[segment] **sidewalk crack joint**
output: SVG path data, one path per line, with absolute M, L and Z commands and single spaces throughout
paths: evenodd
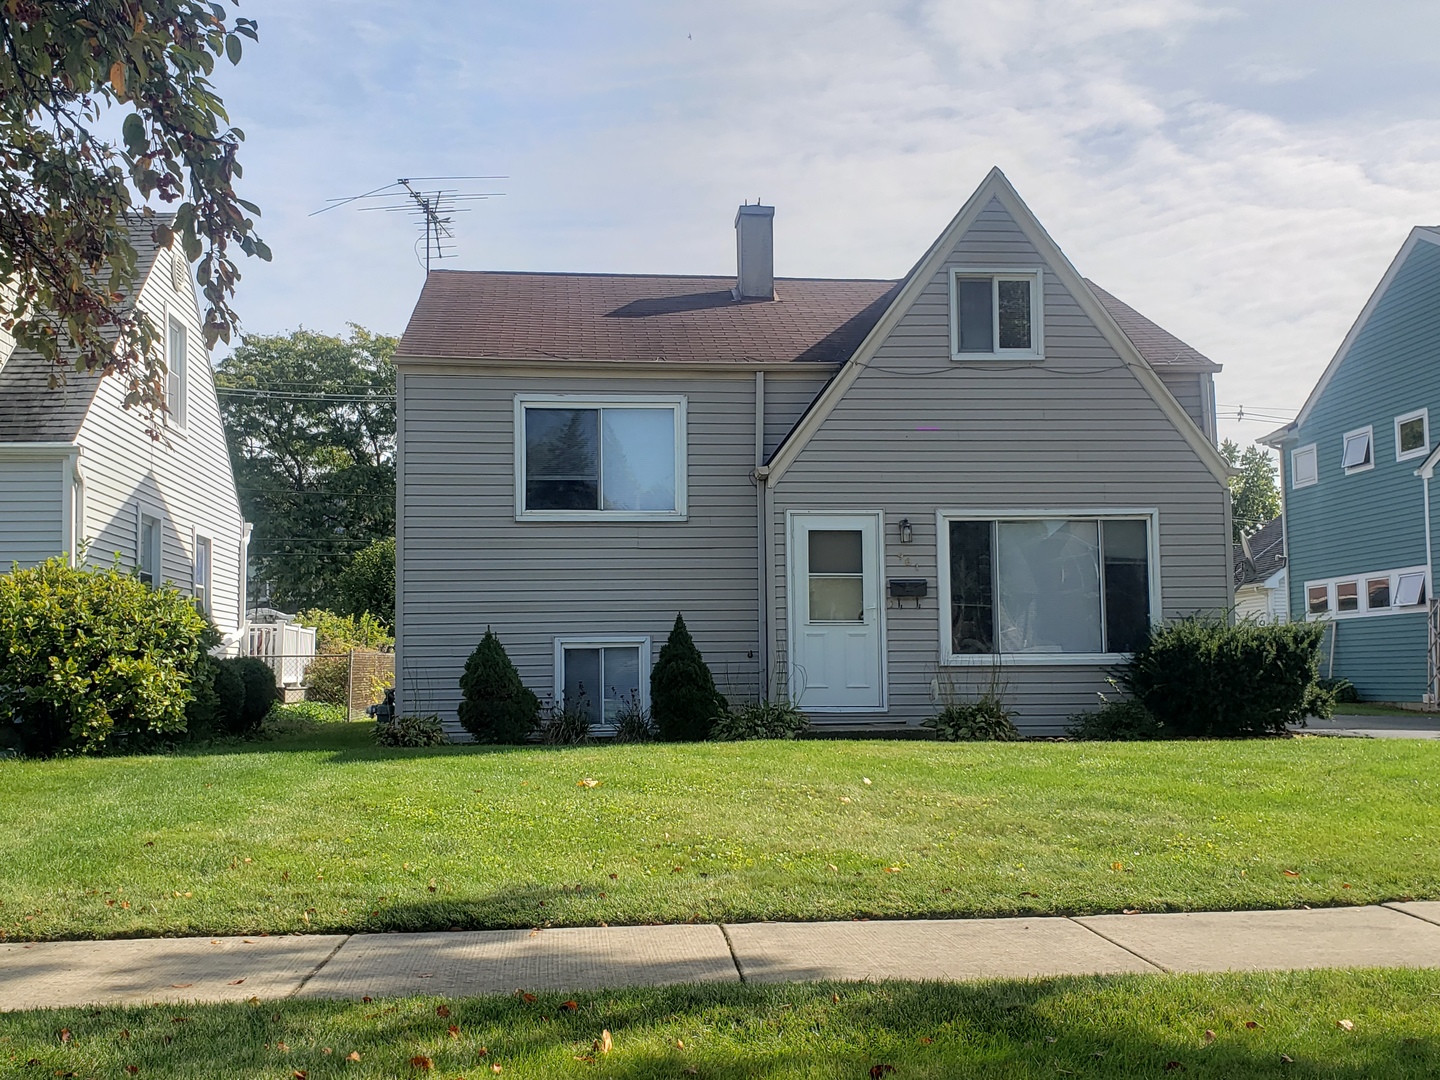
M 354 935 L 345 935 L 325 957 L 308 973 L 300 981 L 286 997 L 295 998 L 313 978 L 329 963 L 345 944 L 352 940 Z
M 1173 973 L 1172 969 L 1149 958 L 1134 949 L 1127 946 L 1086 923 L 1080 922 L 1077 918 L 1066 916 L 1069 921 L 1089 931 L 1104 940 L 1130 954 L 1146 964 L 1166 973 Z
M 731 959 L 736 971 L 738 979 L 742 983 L 747 981 L 737 956 L 734 945 L 727 927 L 724 923 L 716 923 L 727 945 Z

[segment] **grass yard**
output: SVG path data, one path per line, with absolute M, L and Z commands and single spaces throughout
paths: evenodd
M 570 1011 L 562 994 L 453 1001 L 425 998 L 363 1002 L 271 1002 L 251 1005 L 78 1009 L 0 1014 L 0 1077 L 278 1078 L 511 1077 L 707 1078 L 1020 1077 L 1423 1077 L 1440 1073 L 1440 973 L 1432 971 L 1354 971 L 1259 975 L 1102 977 L 971 984 L 822 984 L 782 987 L 726 986 L 600 992 L 577 995 Z M 596 1052 L 606 1030 L 614 1048 Z
M 1440 743 L 1322 738 L 1236 742 L 953 744 L 865 740 L 569 748 L 378 750 L 363 724 L 336 724 L 276 741 L 181 755 L 0 762 L 0 930 L 12 939 L 512 927 L 665 921 L 909 917 L 1284 907 L 1440 897 Z

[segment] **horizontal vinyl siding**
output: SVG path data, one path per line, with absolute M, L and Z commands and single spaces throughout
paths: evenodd
M 1421 240 L 1394 277 L 1303 425 L 1283 448 L 1290 610 L 1303 614 L 1305 581 L 1370 573 L 1426 563 L 1423 485 L 1413 474 L 1423 459 L 1396 462 L 1394 417 L 1424 407 L 1428 408 L 1432 448 L 1440 429 L 1440 248 Z M 1423 618 L 1401 615 L 1342 621 L 1337 646 L 1336 673 L 1354 682 L 1364 698 L 1419 701 L 1425 691 L 1426 643 Z M 1373 469 L 1346 476 L 1342 466 L 1343 434 L 1373 425 Z M 1317 446 L 1318 484 L 1290 491 L 1290 449 L 1312 443 Z M 1440 498 L 1440 487 L 1432 484 L 1432 515 Z M 1431 525 L 1440 537 L 1440 514 Z
M 936 712 L 936 675 L 962 697 L 973 696 L 990 684 L 990 669 L 949 668 L 937 673 L 940 647 L 936 509 L 954 509 L 982 514 L 1005 510 L 1158 508 L 1163 617 L 1224 612 L 1231 605 L 1230 546 L 1225 517 L 1228 493 L 1053 274 L 1045 273 L 1045 361 L 950 363 L 948 273 L 941 271 L 930 283 L 777 486 L 772 499 L 776 568 L 776 648 L 786 650 L 785 510 L 884 510 L 885 577 L 925 577 L 930 591 L 917 610 L 912 600 L 887 609 L 889 710 L 874 721 L 915 724 Z M 1032 733 L 1057 732 L 1072 713 L 1094 707 L 1108 672 L 1097 667 L 1023 667 L 1011 664 L 998 674 L 1005 701 L 1020 712 L 1020 723 Z M 1042 259 L 1008 215 L 992 202 L 946 265 L 1037 267 Z M 914 527 L 914 543 L 899 545 L 897 523 L 904 516 Z
M 14 563 L 29 566 L 62 553 L 64 532 L 63 463 L 58 460 L 46 461 L 0 460 L 0 573 L 8 572 Z
M 821 371 L 804 371 L 796 374 L 784 373 L 767 373 L 765 377 L 765 420 L 764 451 L 767 459 L 780 445 L 834 373 L 834 369 L 827 366 Z
M 1208 403 L 1202 388 L 1202 381 L 1210 376 L 1193 372 L 1167 373 L 1162 367 L 1157 369 L 1157 373 L 1166 387 L 1203 433 L 1210 433 L 1211 424 L 1207 414 Z
M 193 292 L 172 289 L 168 256 L 162 253 L 140 296 L 140 304 L 151 313 L 167 341 L 166 318 L 174 316 L 186 326 L 189 345 L 187 423 L 185 432 L 171 430 L 157 443 L 146 434 L 143 413 L 123 408 L 123 385 L 118 378 L 104 380 L 77 439 L 85 450 L 79 462 L 84 478 L 84 538 L 89 540 L 89 563 L 109 566 L 117 556 L 124 567 L 133 567 L 138 557 L 138 513 L 161 519 L 163 577 L 188 593 L 193 586 L 194 529 L 212 538 L 212 618 L 223 633 L 234 633 L 244 622 L 240 561 L 243 529 L 230 463 Z
M 755 389 L 753 373 L 668 379 L 578 379 L 571 381 L 474 373 L 428 374 L 402 372 L 400 398 L 402 433 L 399 637 L 401 650 L 400 690 L 403 708 L 455 719 L 462 666 L 488 627 L 494 627 L 525 681 L 543 700 L 553 695 L 553 638 L 566 635 L 649 635 L 656 655 L 680 612 L 725 693 L 744 698 L 758 692 L 758 583 L 754 464 Z M 647 522 L 515 521 L 514 397 L 525 392 L 686 395 L 688 440 L 688 520 Z

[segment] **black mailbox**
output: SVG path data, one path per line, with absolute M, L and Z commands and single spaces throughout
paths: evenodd
M 917 599 L 928 595 L 928 583 L 926 579 L 888 579 L 888 593 L 890 597 L 899 598 L 913 597 Z

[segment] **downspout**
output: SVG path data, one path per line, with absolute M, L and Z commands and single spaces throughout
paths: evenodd
M 765 377 L 763 371 L 757 371 L 755 375 L 754 406 L 755 481 L 757 490 L 757 573 L 758 697 L 761 702 L 769 700 L 768 611 L 768 579 L 766 570 L 767 524 L 768 494 L 764 466 Z
M 1438 446 L 1413 474 L 1422 479 L 1426 564 L 1426 578 L 1425 585 L 1427 601 L 1427 652 L 1428 704 L 1435 705 L 1440 699 L 1440 665 L 1436 661 L 1435 636 L 1437 632 L 1434 615 L 1432 533 L 1431 518 L 1430 483 L 1440 451 Z

